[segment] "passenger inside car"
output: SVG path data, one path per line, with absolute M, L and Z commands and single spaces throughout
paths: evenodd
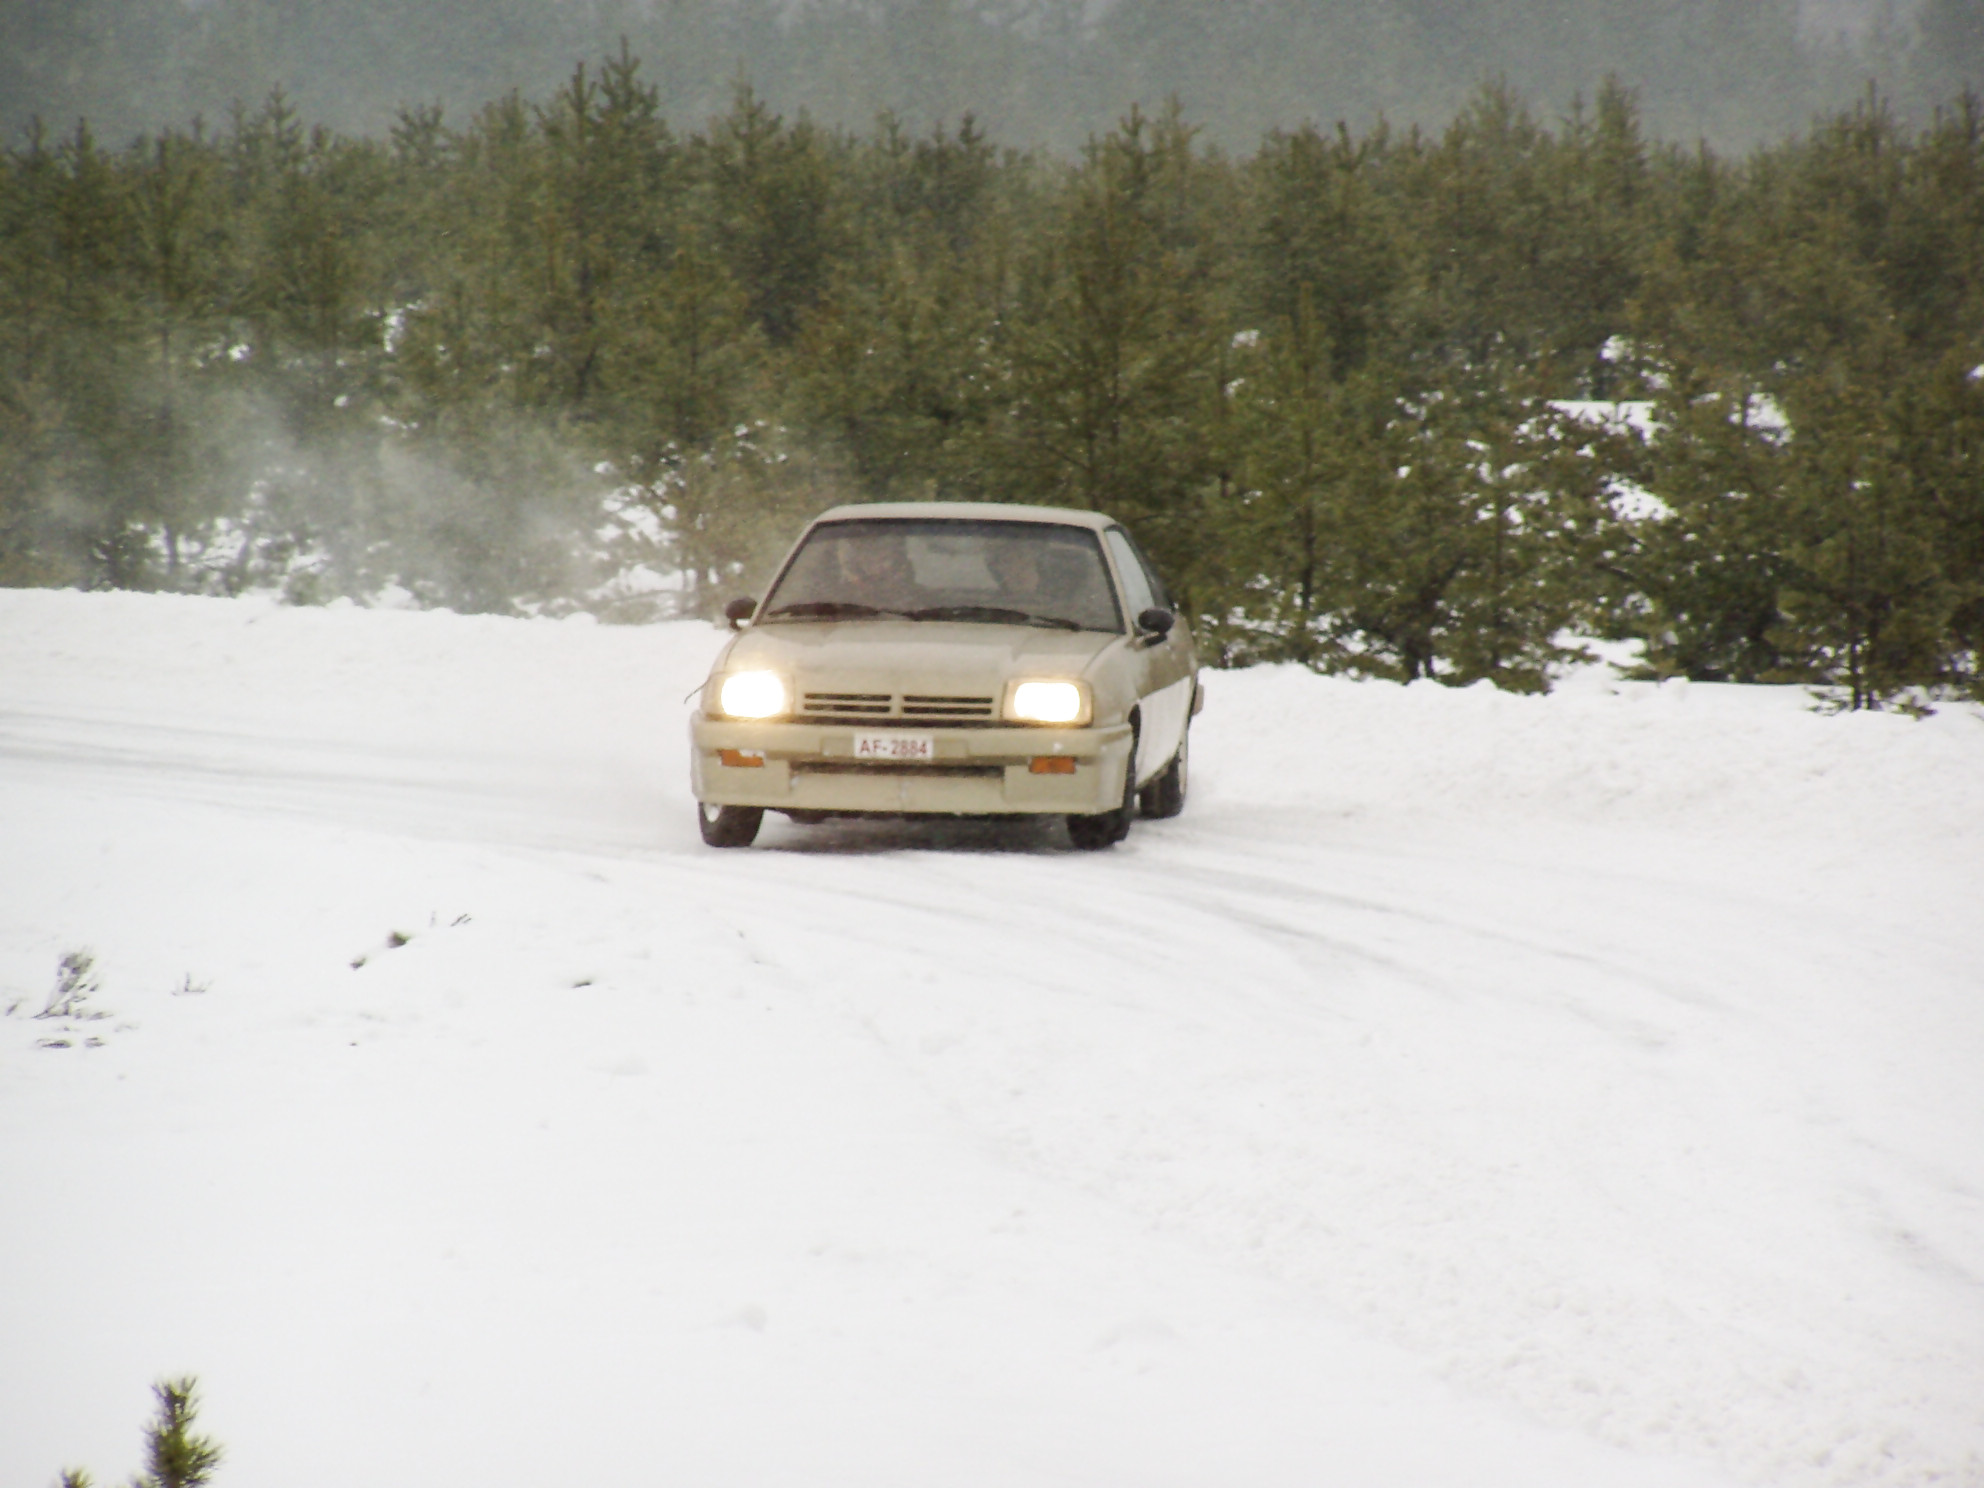
M 1040 545 L 1034 542 L 1000 542 L 992 545 L 987 562 L 1003 598 L 1018 608 L 1027 609 L 1039 603 L 1046 597 L 1042 570 Z

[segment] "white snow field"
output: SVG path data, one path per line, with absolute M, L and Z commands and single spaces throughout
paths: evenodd
M 747 852 L 703 848 L 686 788 L 684 701 L 722 637 L 701 624 L 635 628 L 153 596 L 0 591 L 0 1488 L 41 1488 L 71 1465 L 116 1482 L 138 1465 L 153 1380 L 196 1373 L 226 1488 L 550 1488 L 573 1484 L 810 1488 L 1556 1488 L 1984 1484 L 1984 716 L 1820 716 L 1799 690 L 1624 684 L 1594 667 L 1545 698 L 1328 680 L 1289 668 L 1210 675 L 1187 814 L 1088 855 L 1045 826 L 783 823 Z M 88 950 L 94 985 L 67 1016 L 45 1017 L 63 955 Z

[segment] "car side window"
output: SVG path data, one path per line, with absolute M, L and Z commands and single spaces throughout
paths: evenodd
M 1107 530 L 1105 537 L 1125 587 L 1128 612 L 1133 619 L 1149 607 L 1170 608 L 1168 597 L 1131 539 L 1123 529 L 1112 527 Z
M 1171 611 L 1176 608 L 1156 567 L 1145 554 L 1134 538 L 1124 531 L 1124 537 L 1144 570 L 1157 605 Z

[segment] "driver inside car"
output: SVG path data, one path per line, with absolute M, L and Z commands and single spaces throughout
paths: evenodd
M 840 538 L 835 545 L 836 564 L 841 582 L 841 599 L 885 610 L 908 610 L 919 604 L 920 594 L 902 536 L 891 533 L 868 533 Z

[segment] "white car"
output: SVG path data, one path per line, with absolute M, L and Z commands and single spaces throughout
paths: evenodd
M 738 632 L 713 666 L 691 721 L 693 783 L 704 841 L 722 847 L 750 845 L 768 808 L 801 823 L 864 815 L 1059 815 L 1079 848 L 1102 848 L 1124 838 L 1135 815 L 1172 816 L 1186 803 L 1190 721 L 1204 703 L 1193 646 L 1155 572 L 1122 526 L 1098 513 L 1032 506 L 947 503 L 888 503 L 840 506 L 812 521 L 782 564 L 762 603 L 734 600 L 727 613 Z

